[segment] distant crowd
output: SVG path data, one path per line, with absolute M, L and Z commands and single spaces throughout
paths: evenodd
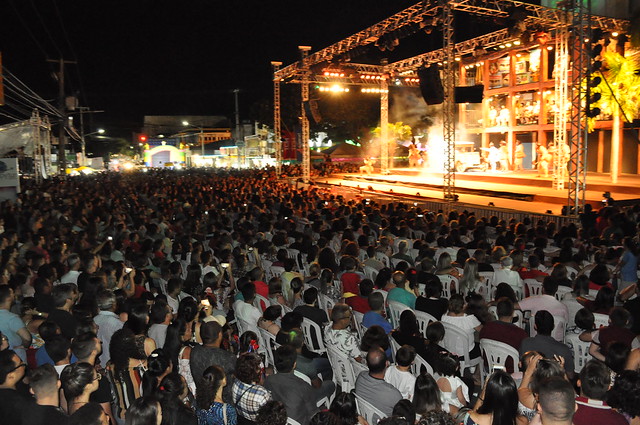
M 620 209 L 613 201 L 598 209 L 587 208 L 574 223 L 559 227 L 553 222 L 479 217 L 468 211 L 428 211 L 402 201 L 382 204 L 356 197 L 348 200 L 318 186 L 291 186 L 271 169 L 260 170 L 158 171 L 102 174 L 25 183 L 17 201 L 0 202 L 0 422 L 10 424 L 245 425 L 389 425 L 640 424 L 640 305 L 638 273 L 640 205 Z M 313 175 L 356 171 L 353 165 L 326 162 Z M 283 168 L 284 175 L 300 176 L 299 166 Z

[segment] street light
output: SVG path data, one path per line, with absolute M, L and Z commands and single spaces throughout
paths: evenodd
M 85 138 L 92 135 L 97 134 L 104 134 L 106 130 L 102 129 L 97 129 L 99 130 L 86 134 L 82 133 L 82 138 L 81 136 L 82 144 L 82 166 L 86 165 L 86 145 Z
M 200 130 L 201 153 L 201 155 L 203 158 L 204 161 L 205 152 L 204 143 L 203 131 L 203 127 L 190 124 L 188 121 L 184 120 L 182 122 L 182 126 L 196 128 Z

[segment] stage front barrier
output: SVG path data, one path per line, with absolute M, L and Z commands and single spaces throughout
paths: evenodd
M 495 216 L 500 220 L 509 220 L 513 218 L 519 222 L 528 217 L 533 222 L 540 220 L 547 222 L 551 221 L 560 227 L 572 223 L 578 223 L 576 218 L 558 215 L 536 213 L 496 207 L 482 206 L 458 202 L 452 203 L 443 200 L 431 199 L 406 195 L 394 195 L 384 194 L 343 186 L 339 186 L 316 183 L 320 187 L 329 188 L 335 196 L 341 195 L 347 199 L 368 199 L 377 203 L 401 202 L 409 204 L 415 204 L 415 206 L 434 212 L 442 211 L 443 214 L 447 214 L 451 211 L 461 212 L 466 210 L 471 213 L 474 213 L 476 217 L 488 217 Z

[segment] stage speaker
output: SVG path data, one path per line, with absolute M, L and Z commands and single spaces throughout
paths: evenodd
M 304 102 L 305 113 L 308 119 L 312 119 L 315 123 L 315 124 L 319 124 L 322 120 L 318 106 L 317 100 L 311 98 L 311 100 Z
M 473 86 L 465 86 L 455 87 L 455 103 L 482 103 L 483 97 L 483 93 L 484 85 L 475 85 Z
M 427 104 L 428 105 L 433 105 L 442 104 L 444 100 L 444 91 L 440 76 L 439 70 L 437 64 L 433 64 L 427 68 L 422 68 L 417 71 L 418 76 L 420 80 L 420 88 L 422 96 Z

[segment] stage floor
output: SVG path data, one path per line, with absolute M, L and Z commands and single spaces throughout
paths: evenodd
M 547 178 L 539 176 L 536 171 L 496 172 L 466 172 L 456 173 L 456 191 L 460 202 L 485 206 L 492 201 L 494 206 L 538 213 L 544 213 L 550 210 L 555 214 L 560 214 L 562 207 L 567 204 L 567 189 L 561 190 L 554 190 L 552 177 Z M 374 174 L 369 175 L 359 174 L 338 174 L 317 180 L 334 185 L 340 185 L 366 189 L 370 187 L 375 191 L 394 195 L 442 199 L 443 177 L 441 173 L 431 173 L 421 170 L 405 168 L 391 169 L 390 175 Z M 589 173 L 587 177 L 586 201 L 598 209 L 601 204 L 603 192 L 608 191 L 615 200 L 625 203 L 640 202 L 640 176 L 624 176 L 619 178 L 617 184 L 612 184 L 609 175 Z

